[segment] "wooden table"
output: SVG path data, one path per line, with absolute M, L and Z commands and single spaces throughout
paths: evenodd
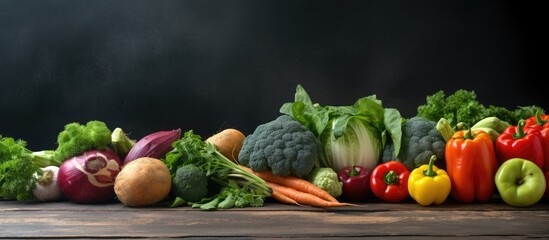
M 449 201 L 437 206 L 423 207 L 412 201 L 395 204 L 378 202 L 365 202 L 356 207 L 347 207 L 327 209 L 286 205 L 274 202 L 266 202 L 264 207 L 235 208 L 227 210 L 205 211 L 188 207 L 172 208 L 160 207 L 130 208 L 118 203 L 91 205 L 78 204 L 66 201 L 51 203 L 24 203 L 12 201 L 0 201 L 0 238 L 16 239 L 21 238 L 112 238 L 175 238 L 208 239 L 224 237 L 240 239 L 265 238 L 320 238 L 327 239 L 344 238 L 379 238 L 396 237 L 400 239 L 413 238 L 461 238 L 465 237 L 486 238 L 549 238 L 549 201 L 543 200 L 534 206 L 523 208 L 512 207 L 496 199 L 487 203 L 460 204 Z

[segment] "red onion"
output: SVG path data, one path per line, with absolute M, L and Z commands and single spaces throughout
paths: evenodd
M 181 137 L 181 129 L 176 129 L 174 130 L 164 131 L 160 131 L 152 133 L 144 137 L 137 142 L 130 150 L 126 156 L 123 163 L 124 165 L 133 160 L 143 157 L 148 157 L 160 159 L 167 153 L 173 149 L 172 144 Z
M 115 179 L 121 169 L 121 161 L 118 155 L 113 151 L 109 149 L 103 150 L 89 150 L 80 155 L 71 158 L 64 161 L 59 168 L 58 179 L 58 183 L 64 195 L 71 200 L 78 203 L 97 203 L 110 201 L 115 199 L 114 185 Z

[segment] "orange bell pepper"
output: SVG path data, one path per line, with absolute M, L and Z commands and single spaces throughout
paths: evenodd
M 495 189 L 495 182 L 494 178 L 498 168 L 498 163 L 496 159 L 494 144 L 490 136 L 485 132 L 481 130 L 469 130 L 456 131 L 447 142 L 445 149 L 446 168 L 452 184 L 451 191 L 452 197 L 459 202 L 469 203 L 474 201 L 475 199 L 480 202 L 487 202 L 491 197 Z

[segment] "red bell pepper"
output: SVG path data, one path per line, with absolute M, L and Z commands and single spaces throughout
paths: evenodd
M 525 128 L 534 128 L 539 130 L 542 138 L 542 146 L 544 154 L 544 163 L 542 169 L 545 172 L 549 171 L 549 115 L 540 115 L 539 112 L 535 114 L 537 115 L 529 118 L 525 120 Z
M 382 164 L 377 165 L 374 169 L 371 174 L 370 181 L 370 188 L 373 194 L 377 197 L 385 201 L 390 202 L 399 202 L 404 200 L 409 196 L 408 187 L 408 180 L 410 173 L 408 169 L 403 163 L 396 161 L 390 161 Z
M 525 124 L 525 120 L 520 120 L 517 126 L 510 126 L 504 130 L 504 132 L 500 134 L 496 140 L 496 157 L 500 166 L 505 161 L 512 158 L 523 158 L 534 162 L 538 167 L 543 168 L 544 162 L 544 156 L 541 133 L 538 129 L 532 128 L 524 128 Z
M 481 130 L 469 130 L 456 131 L 446 143 L 445 154 L 447 172 L 451 180 L 451 193 L 453 198 L 459 202 L 469 203 L 474 201 L 475 199 L 480 202 L 487 202 L 491 197 L 495 189 L 495 175 L 498 169 L 498 163 L 496 159 L 495 151 L 493 142 L 489 134 Z
M 352 167 L 346 167 L 342 169 L 338 172 L 338 177 L 339 181 L 343 183 L 342 194 L 343 197 L 350 201 L 357 202 L 366 200 L 370 191 L 370 170 L 362 166 L 357 166 L 353 165 Z

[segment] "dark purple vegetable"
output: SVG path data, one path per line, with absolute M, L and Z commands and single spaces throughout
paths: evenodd
M 155 158 L 159 159 L 164 157 L 166 153 L 167 153 L 173 149 L 172 144 L 181 137 L 181 129 L 175 129 L 177 130 L 161 131 L 155 132 L 148 135 L 139 140 L 130 150 L 126 156 L 123 163 L 124 165 L 133 160 L 143 157 L 148 157 Z
M 69 199 L 78 203 L 98 203 L 110 201 L 115 199 L 114 185 L 115 179 L 121 169 L 121 161 L 118 155 L 110 149 L 102 150 L 89 150 L 80 155 L 69 158 L 61 164 L 58 174 L 58 183 L 64 195 Z

